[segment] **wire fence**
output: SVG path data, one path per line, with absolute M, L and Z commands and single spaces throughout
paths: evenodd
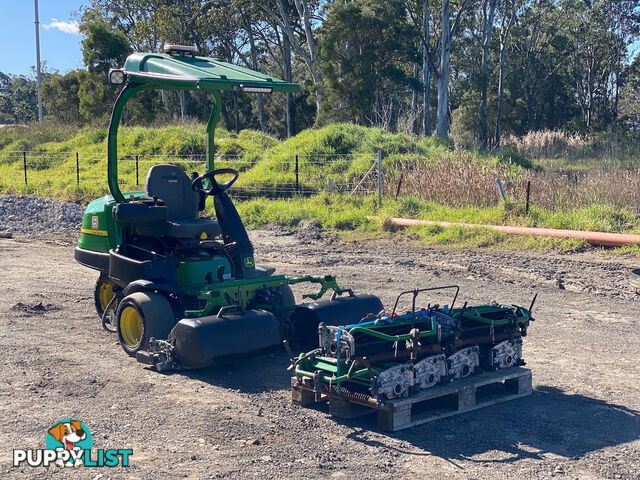
M 375 154 L 344 154 L 310 155 L 300 153 L 216 156 L 214 168 L 235 168 L 241 175 L 228 194 L 237 199 L 266 198 L 278 199 L 314 195 L 324 192 L 373 197 L 381 206 L 383 198 L 415 198 L 454 207 L 475 206 L 480 207 L 495 206 L 502 202 L 495 185 L 499 178 L 506 198 L 522 203 L 527 214 L 530 205 L 554 211 L 562 211 L 598 205 L 640 213 L 640 169 L 591 169 L 584 171 L 546 171 L 516 169 L 510 164 L 486 165 L 466 158 L 428 162 L 414 156 L 388 156 L 383 170 L 382 153 Z M 97 152 L 93 155 L 70 151 L 59 152 L 15 151 L 0 150 L 0 192 L 15 193 L 35 193 L 47 196 L 62 196 L 75 201 L 85 201 L 108 193 L 106 158 Z M 177 164 L 188 174 L 206 172 L 206 160 L 203 154 L 189 155 L 132 154 L 121 156 L 118 161 L 118 181 L 123 192 L 143 191 L 147 173 L 152 166 L 158 164 Z
M 264 197 L 269 198 L 289 198 L 297 195 L 308 196 L 324 192 L 358 195 L 382 195 L 382 159 L 379 155 L 361 154 L 341 154 L 319 155 L 287 154 L 276 155 L 268 154 L 255 158 L 239 155 L 216 156 L 214 168 L 233 168 L 240 172 L 239 179 L 229 192 L 231 196 L 241 199 Z M 38 189 L 69 189 L 75 187 L 84 191 L 107 192 L 107 158 L 71 152 L 2 151 L 0 155 L 0 190 L 31 191 Z M 121 156 L 118 160 L 118 181 L 122 191 L 144 191 L 145 179 L 150 168 L 159 164 L 179 165 L 189 176 L 193 171 L 201 174 L 206 172 L 206 155 L 176 155 L 138 154 Z

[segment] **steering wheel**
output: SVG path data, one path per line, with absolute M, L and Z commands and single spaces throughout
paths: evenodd
M 194 179 L 192 182 L 192 189 L 197 192 L 201 192 L 207 195 L 215 195 L 223 192 L 229 189 L 239 176 L 239 172 L 237 170 L 229 168 L 223 168 L 207 172 Z M 232 174 L 233 178 L 222 184 L 217 182 L 214 177 L 220 174 Z M 202 181 L 207 179 L 210 181 L 211 187 L 207 189 L 203 188 Z

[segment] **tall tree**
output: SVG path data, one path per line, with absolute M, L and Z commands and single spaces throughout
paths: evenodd
M 42 94 L 43 104 L 49 116 L 65 124 L 72 125 L 79 125 L 83 123 L 83 119 L 79 109 L 80 104 L 78 95 L 79 91 L 79 75 L 77 70 L 73 70 L 63 75 L 57 74 L 52 74 L 47 81 L 43 82 L 42 87 Z
M 448 119 L 449 95 L 449 81 L 451 54 L 451 47 L 452 37 L 456 32 L 461 19 L 470 3 L 470 0 L 461 0 L 454 18 L 453 22 L 451 22 L 451 0 L 442 0 L 440 52 L 440 69 L 437 86 L 438 90 L 437 125 L 437 135 L 441 137 L 447 137 L 449 124 Z
M 498 94 L 496 111 L 495 132 L 494 142 L 496 147 L 500 146 L 501 139 L 502 119 L 502 112 L 504 92 L 504 76 L 507 46 L 510 31 L 516 17 L 516 2 L 519 0 L 506 0 L 502 4 L 499 37 Z
M 422 64 L 423 96 L 423 126 L 422 130 L 423 136 L 431 136 L 431 131 L 430 111 L 431 105 L 430 97 L 431 85 L 431 74 L 433 62 L 432 63 L 430 44 L 430 19 L 429 0 L 423 0 L 422 32 L 422 50 L 423 60 Z
M 270 14 L 283 32 L 292 48 L 303 60 L 308 69 L 314 84 L 314 92 L 316 99 L 316 111 L 319 112 L 324 96 L 324 90 L 322 80 L 322 75 L 318 63 L 317 43 L 315 37 L 315 32 L 312 26 L 313 6 L 309 0 L 294 0 L 295 6 L 295 11 L 281 0 L 275 0 L 275 5 L 270 2 L 261 5 L 264 11 Z M 302 30 L 298 36 L 295 30 L 299 31 L 297 23 L 302 25 Z M 320 8 L 321 2 L 317 2 L 315 10 Z
M 248 15 L 245 13 L 243 16 L 243 24 L 248 36 L 250 49 L 251 63 L 251 68 L 254 70 L 259 71 L 258 58 L 258 50 L 256 46 L 256 42 L 252 24 Z M 266 132 L 266 121 L 262 93 L 257 93 L 257 107 L 261 132 Z
M 411 112 L 411 130 L 414 135 L 418 135 L 418 121 L 417 117 L 418 109 L 418 95 L 419 91 L 418 89 L 418 85 L 415 85 L 412 91 Z M 419 72 L 418 62 L 413 62 L 413 77 L 417 79 Z
M 419 0 L 408 3 L 408 11 L 410 21 L 420 40 L 420 51 L 422 58 L 421 68 L 422 72 L 422 136 L 431 136 L 431 83 L 432 76 L 438 77 L 438 70 L 433 59 L 437 49 L 431 43 L 432 36 L 431 34 L 432 16 L 429 2 L 434 0 Z M 413 76 L 417 79 L 417 73 Z M 436 44 L 440 42 L 437 38 Z
M 479 133 L 478 139 L 481 146 L 486 148 L 488 143 L 487 124 L 487 101 L 489 82 L 489 57 L 491 40 L 494 29 L 494 22 L 496 9 L 500 0 L 483 0 L 482 7 L 482 20 L 483 18 L 481 45 L 482 52 L 480 73 L 481 93 L 480 118 Z
M 326 79 L 325 84 L 327 99 L 323 107 L 321 120 L 351 121 L 356 123 L 383 126 L 389 126 L 395 123 L 399 109 L 398 98 L 405 98 L 407 93 L 419 87 L 406 66 L 413 63 L 419 58 L 416 50 L 414 32 L 406 21 L 407 15 L 404 2 L 400 0 L 357 0 L 347 3 L 332 3 L 322 30 L 319 47 L 322 71 Z
M 12 124 L 16 123 L 25 124 L 37 120 L 38 116 L 36 87 L 36 83 L 34 79 L 21 75 L 17 76 L 9 75 L 0 72 L 0 123 Z M 45 81 L 48 79 L 49 73 L 44 73 Z

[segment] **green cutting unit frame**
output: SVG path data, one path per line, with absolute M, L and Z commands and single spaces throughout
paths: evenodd
M 522 355 L 522 337 L 526 336 L 532 318 L 531 313 L 535 298 L 528 309 L 520 306 L 493 303 L 488 305 L 454 307 L 459 293 L 459 286 L 448 286 L 419 289 L 403 292 L 398 296 L 393 311 L 370 315 L 355 323 L 339 326 L 319 325 L 319 347 L 292 359 L 291 368 L 295 375 L 292 386 L 312 391 L 319 395 L 339 396 L 358 404 L 377 406 L 387 401 L 410 396 L 438 385 L 487 371 L 517 367 L 525 364 Z M 456 290 L 451 305 L 428 304 L 425 308 L 416 308 L 416 300 L 422 292 Z M 400 298 L 412 295 L 412 310 L 397 314 Z
M 107 177 L 110 194 L 90 202 L 83 217 L 81 235 L 74 254 L 77 261 L 100 272 L 94 293 L 96 309 L 106 329 L 115 331 L 125 352 L 160 370 L 175 367 L 195 368 L 209 365 L 223 357 L 251 352 L 279 344 L 286 338 L 302 345 L 316 339 L 319 322 L 338 324 L 343 320 L 381 311 L 382 306 L 377 296 L 357 295 L 340 287 L 333 275 L 292 277 L 274 274 L 274 268 L 255 265 L 252 245 L 240 217 L 227 192 L 239 175 L 234 169 L 214 169 L 214 136 L 222 101 L 220 92 L 232 90 L 251 93 L 296 92 L 300 87 L 236 65 L 197 55 L 193 47 L 166 45 L 163 53 L 135 53 L 128 57 L 123 68 L 109 70 L 109 82 L 122 87 L 114 106 L 108 133 Z M 206 174 L 191 173 L 191 178 L 176 165 L 156 165 L 150 169 L 145 182 L 145 191 L 121 192 L 118 175 L 117 135 L 125 105 L 136 94 L 149 89 L 200 90 L 213 95 L 214 104 L 206 129 Z M 296 304 L 290 285 L 300 283 L 318 284 L 318 289 L 302 296 L 315 302 Z M 216 220 L 199 217 L 209 196 L 213 198 Z M 328 290 L 334 291 L 330 300 L 318 301 Z

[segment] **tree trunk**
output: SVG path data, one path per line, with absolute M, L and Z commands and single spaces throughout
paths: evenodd
M 496 112 L 495 137 L 495 147 L 498 148 L 500 147 L 501 137 L 501 118 L 503 102 L 504 82 L 504 55 L 502 51 L 500 53 L 499 75 L 498 84 L 498 98 Z
M 441 46 L 440 73 L 437 86 L 438 90 L 437 127 L 437 135 L 440 137 L 447 137 L 448 133 L 448 120 L 447 116 L 448 110 L 448 89 L 450 61 L 451 36 L 450 27 L 450 0 L 442 0 L 442 7 L 441 23 L 442 27 Z
M 498 99 L 496 113 L 495 138 L 495 145 L 498 149 L 500 145 L 501 139 L 501 119 L 503 102 L 504 88 L 504 69 L 506 53 L 506 49 L 509 32 L 515 16 L 515 12 L 513 9 L 506 25 L 503 18 L 500 36 L 499 72 L 498 85 Z
M 535 131 L 533 106 L 532 77 L 531 71 L 529 63 L 526 70 L 526 79 L 525 92 L 527 108 L 528 126 L 529 131 Z
M 237 98 L 237 92 L 234 90 L 232 93 L 233 97 L 234 117 L 235 133 L 238 134 L 239 132 L 239 112 Z
M 249 37 L 250 49 L 250 53 L 252 62 L 252 66 L 253 70 L 258 71 L 257 50 L 255 45 L 255 41 L 253 32 L 251 24 L 249 20 L 246 16 L 243 16 L 244 24 Z M 257 103 L 258 113 L 260 128 L 263 133 L 266 132 L 266 124 L 262 94 L 258 93 L 257 96 Z
M 311 23 L 311 15 L 309 11 L 307 0 L 295 0 L 296 4 L 296 8 L 304 26 L 306 43 L 309 51 L 305 50 L 297 39 L 294 31 L 289 20 L 289 17 L 284 6 L 283 0 L 277 0 L 279 15 L 267 8 L 266 11 L 276 18 L 277 22 L 283 31 L 283 37 L 286 37 L 290 45 L 301 57 L 305 63 L 311 75 L 315 87 L 316 107 L 316 113 L 319 113 L 324 94 L 322 86 L 322 76 L 317 65 L 317 52 L 315 40 Z
M 314 67 L 317 65 L 317 49 L 313 29 L 311 23 L 312 21 L 308 0 L 294 0 L 296 8 L 304 26 L 305 37 L 309 51 L 310 60 Z M 322 86 L 322 78 L 316 66 L 313 73 L 312 72 L 314 83 L 317 87 L 316 92 L 316 103 L 317 113 L 319 113 L 324 93 Z
M 283 36 L 282 51 L 283 63 L 284 79 L 287 83 L 292 81 L 291 46 L 288 37 L 285 33 Z M 290 92 L 286 94 L 286 111 L 287 133 L 287 139 L 295 135 L 295 106 L 293 96 Z
M 486 148 L 488 139 L 487 128 L 487 108 L 489 57 L 489 50 L 493 29 L 493 24 L 498 0 L 484 0 L 483 9 L 483 17 L 484 19 L 482 45 L 481 76 L 481 100 L 479 124 L 479 135 L 478 139 L 481 147 Z M 487 5 L 490 10 L 487 12 Z
M 412 134 L 417 135 L 418 133 L 418 120 L 417 116 L 418 104 L 418 92 L 417 88 L 414 88 L 412 93 L 411 114 Z M 413 77 L 417 80 L 419 72 L 418 62 L 414 62 L 413 67 Z
M 615 75 L 616 79 L 614 85 L 615 91 L 612 112 L 612 128 L 615 132 L 617 126 L 619 105 L 619 97 L 620 77 L 620 73 L 621 67 L 619 59 L 616 64 Z
M 423 9 L 423 36 L 425 44 L 423 47 L 423 82 L 424 86 L 423 97 L 423 121 L 422 130 L 423 136 L 431 136 L 430 111 L 430 95 L 431 73 L 429 62 L 429 52 L 427 46 L 429 43 L 429 11 L 428 0 L 424 0 Z
M 185 122 L 184 121 L 186 113 L 186 94 L 184 90 L 180 90 L 179 89 L 178 94 L 180 109 L 180 116 L 181 122 Z
M 224 100 L 225 95 L 226 91 L 222 91 L 221 94 L 221 100 L 222 98 L 221 107 L 221 114 L 225 123 L 225 125 L 226 129 L 230 131 L 231 129 L 231 120 L 228 113 Z

